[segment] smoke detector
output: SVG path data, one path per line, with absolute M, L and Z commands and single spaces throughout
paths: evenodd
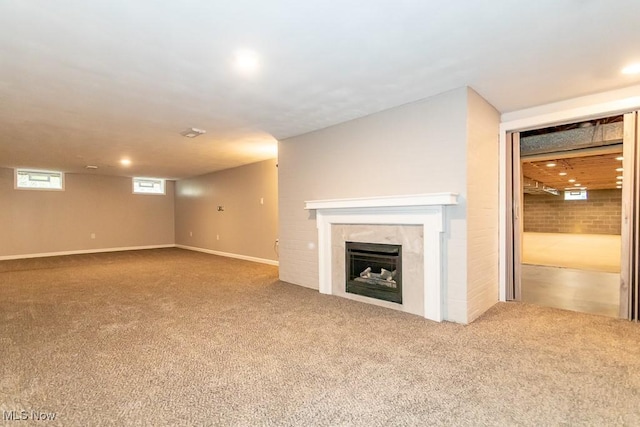
M 179 133 L 183 136 L 190 138 L 194 138 L 201 135 L 206 133 L 206 131 L 201 129 L 193 128 L 189 128 Z

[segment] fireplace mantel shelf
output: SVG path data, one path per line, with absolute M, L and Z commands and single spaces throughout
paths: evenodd
M 458 194 L 450 192 L 442 192 L 440 193 L 431 193 L 408 195 L 387 196 L 360 198 L 333 199 L 305 201 L 305 208 L 307 210 L 338 209 L 363 208 L 394 207 L 427 206 L 442 205 L 456 205 Z

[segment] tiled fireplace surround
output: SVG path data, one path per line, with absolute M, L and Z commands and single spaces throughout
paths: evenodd
M 442 269 L 445 253 L 442 246 L 442 234 L 445 228 L 445 210 L 447 205 L 457 204 L 457 195 L 453 193 L 432 193 L 424 194 L 367 198 L 306 201 L 305 209 L 315 210 L 318 232 L 319 276 L 319 292 L 326 293 L 416 314 L 435 321 L 442 321 Z M 345 241 L 393 244 L 402 244 L 403 260 L 403 304 L 392 303 L 345 292 Z

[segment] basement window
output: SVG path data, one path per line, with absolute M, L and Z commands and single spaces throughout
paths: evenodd
M 15 188 L 18 189 L 41 190 L 64 190 L 64 173 L 59 171 L 46 171 L 22 169 L 15 169 Z
M 134 177 L 133 180 L 133 194 L 156 194 L 165 195 L 165 179 L 156 178 Z
M 564 192 L 564 200 L 587 200 L 587 190 L 570 190 Z

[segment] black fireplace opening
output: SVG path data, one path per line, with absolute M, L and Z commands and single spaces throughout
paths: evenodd
M 401 304 L 402 300 L 402 245 L 353 242 L 346 242 L 346 292 Z

